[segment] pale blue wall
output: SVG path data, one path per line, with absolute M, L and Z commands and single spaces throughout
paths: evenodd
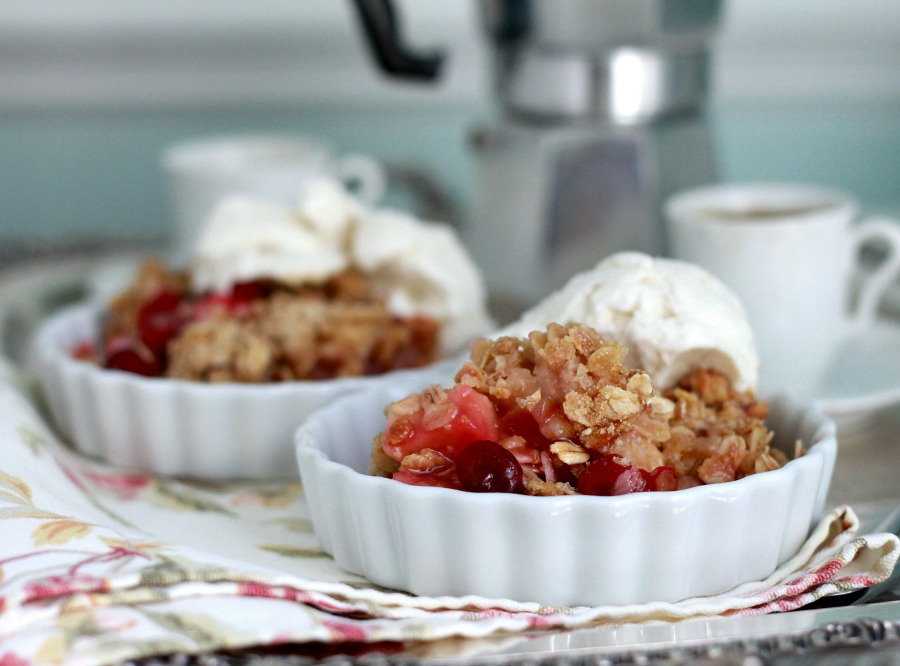
M 3 211 L 0 221 L 0 244 L 35 238 L 53 243 L 94 238 L 160 238 L 168 232 L 169 212 L 165 181 L 159 163 L 160 150 L 174 142 L 203 135 L 237 132 L 290 131 L 325 137 L 340 150 L 368 152 L 388 161 L 413 165 L 439 177 L 456 201 L 464 200 L 469 176 L 464 142 L 471 115 L 460 112 L 341 112 L 328 109 L 239 112 L 195 111 L 146 115 L 131 113 L 92 115 L 37 115 L 0 117 L 0 154 L 6 166 L 0 172 L 0 195 Z
M 144 115 L 139 113 L 3 115 L 0 119 L 0 152 L 4 165 L 0 172 L 0 242 L 4 245 L 30 239 L 54 244 L 93 239 L 161 239 L 167 234 L 169 221 L 167 193 L 158 158 L 161 148 L 173 142 L 200 135 L 244 131 L 295 131 L 326 137 L 340 149 L 369 152 L 386 160 L 415 165 L 438 177 L 458 203 L 464 205 L 472 173 L 466 141 L 467 132 L 476 122 L 480 113 L 461 111 L 360 112 L 327 110 L 209 111 L 199 110 Z M 725 180 L 803 180 L 836 186 L 857 194 L 866 209 L 900 214 L 900 112 L 884 108 L 773 109 L 718 109 L 712 113 Z
M 859 197 L 865 210 L 900 215 L 900 105 L 892 107 L 801 109 L 722 110 L 716 117 L 724 175 L 729 180 L 804 180 L 845 189 Z

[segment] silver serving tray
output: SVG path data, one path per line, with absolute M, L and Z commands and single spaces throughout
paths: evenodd
M 628 624 L 549 633 L 524 634 L 477 639 L 456 639 L 409 646 L 346 646 L 341 650 L 294 646 L 275 651 L 254 651 L 147 659 L 140 663 L 149 665 L 303 664 L 325 660 L 330 664 L 427 664 L 431 665 L 486 664 L 636 665 L 641 664 L 788 664 L 807 663 L 900 664 L 900 592 L 895 575 L 894 585 L 877 598 L 848 606 L 860 596 L 831 597 L 819 603 L 835 605 L 753 617 L 704 618 L 673 623 Z M 81 256 L 26 263 L 0 273 L 0 352 L 27 371 L 29 341 L 39 321 L 60 307 L 90 298 L 105 298 L 129 278 L 140 257 L 136 252 Z M 889 485 L 857 482 L 862 469 L 858 464 L 850 467 L 857 478 L 841 479 L 840 457 L 834 480 L 840 495 L 830 498 L 832 503 L 852 502 L 866 532 L 884 526 L 900 500 L 895 470 L 887 469 Z M 877 474 L 884 451 L 900 448 L 900 409 L 894 407 L 887 416 L 867 422 L 867 429 L 851 433 L 854 438 L 867 441 L 868 448 L 855 441 L 849 454 L 870 457 L 872 473 Z M 861 494 L 849 497 L 851 487 Z

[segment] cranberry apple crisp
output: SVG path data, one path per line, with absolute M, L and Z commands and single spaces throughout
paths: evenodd
M 105 319 L 100 347 L 85 344 L 75 354 L 107 367 L 146 375 L 212 382 L 265 382 L 367 375 L 428 364 L 437 357 L 438 322 L 422 316 L 400 317 L 390 313 L 383 299 L 363 276 L 352 270 L 343 271 L 320 284 L 289 285 L 268 279 L 234 284 L 229 293 L 192 294 L 188 273 L 171 271 L 158 261 L 147 261 L 132 284 L 111 303 Z
M 373 472 L 408 484 L 436 486 L 473 491 L 509 492 L 536 495 L 613 495 L 644 491 L 667 491 L 729 481 L 782 466 L 788 458 L 770 445 L 773 435 L 764 424 L 768 406 L 749 391 L 738 393 L 721 373 L 702 369 L 692 370 L 676 387 L 657 395 L 646 372 L 625 367 L 626 348 L 615 340 L 602 338 L 594 329 L 582 324 L 550 324 L 545 330 L 532 332 L 527 338 L 478 339 L 473 345 L 471 359 L 458 371 L 453 388 L 434 386 L 387 406 L 387 428 L 374 439 Z

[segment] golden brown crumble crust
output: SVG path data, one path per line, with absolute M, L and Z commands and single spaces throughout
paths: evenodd
M 437 348 L 438 323 L 423 317 L 398 318 L 389 311 L 384 300 L 360 274 L 348 270 L 320 285 L 291 286 L 267 282 L 271 294 L 236 310 L 212 302 L 200 319 L 188 323 L 168 345 L 164 376 L 206 382 L 263 382 L 357 376 L 382 373 L 392 369 L 422 366 L 434 360 Z M 138 309 L 153 295 L 166 288 L 186 297 L 190 291 L 188 274 L 168 271 L 160 261 L 149 261 L 144 264 L 133 283 L 111 303 L 104 329 L 106 339 L 115 334 L 136 336 Z
M 541 433 L 553 442 L 541 456 L 553 456 L 532 466 L 524 465 L 526 493 L 537 495 L 562 495 L 576 492 L 570 483 L 559 481 L 547 465 L 566 466 L 576 479 L 595 454 L 610 453 L 625 457 L 631 464 L 649 472 L 661 466 L 673 467 L 680 488 L 728 481 L 782 466 L 788 460 L 782 452 L 770 447 L 773 436 L 764 423 L 768 407 L 750 392 L 736 392 L 726 377 L 714 371 L 698 368 L 683 378 L 677 387 L 657 395 L 646 372 L 625 367 L 626 350 L 619 342 L 602 338 L 595 330 L 582 324 L 550 324 L 545 331 L 534 331 L 525 339 L 510 337 L 477 340 L 472 347 L 471 359 L 458 372 L 455 380 L 489 397 L 501 415 L 515 409 L 526 409 L 546 423 Z M 384 453 L 380 436 L 375 439 L 373 451 L 373 473 L 388 477 L 399 469 L 429 470 L 435 462 L 432 456 L 416 453 L 416 459 L 396 461 Z M 417 410 L 426 412 L 440 406 L 447 391 L 436 386 L 414 395 L 387 407 L 389 422 Z M 523 438 L 513 434 L 498 442 L 510 451 L 521 450 Z M 541 474 L 541 464 L 550 474 Z

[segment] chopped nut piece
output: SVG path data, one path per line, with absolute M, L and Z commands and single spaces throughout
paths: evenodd
M 670 400 L 662 396 L 655 395 L 651 400 L 652 413 L 659 418 L 668 419 L 674 414 L 675 404 Z
M 409 471 L 419 471 L 423 472 L 444 469 L 452 463 L 441 453 L 431 449 L 424 449 L 425 450 L 405 456 L 401 462 L 400 466 L 400 470 Z
M 643 372 L 639 372 L 628 379 L 627 390 L 644 398 L 650 397 L 652 395 L 653 391 L 649 375 Z
M 550 451 L 558 457 L 560 461 L 568 465 L 576 465 L 588 462 L 591 454 L 582 447 L 568 440 L 559 440 L 550 445 Z
M 526 478 L 525 484 L 528 494 L 538 496 L 553 496 L 574 495 L 579 493 L 569 484 L 561 482 L 550 482 L 544 481 L 538 478 Z

